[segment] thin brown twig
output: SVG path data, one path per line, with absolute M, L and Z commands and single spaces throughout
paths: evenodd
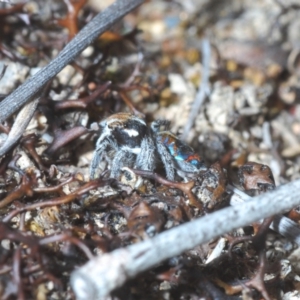
M 109 81 L 98 87 L 89 95 L 83 98 L 76 100 L 66 100 L 60 101 L 55 104 L 55 110 L 59 110 L 71 108 L 86 108 L 90 102 L 91 103 L 93 101 L 100 95 L 108 89 L 111 84 L 111 82 Z
M 83 186 L 77 190 L 73 192 L 68 195 L 56 198 L 46 201 L 36 203 L 27 205 L 20 208 L 18 208 L 9 213 L 6 217 L 3 218 L 3 222 L 7 223 L 8 222 L 15 216 L 20 213 L 24 211 L 28 211 L 33 210 L 37 208 L 40 208 L 50 206 L 55 206 L 65 204 L 75 200 L 78 197 L 92 189 L 94 189 L 101 186 L 109 184 L 112 180 L 101 181 L 103 180 L 94 180 L 87 183 Z
M 24 294 L 21 276 L 20 272 L 21 266 L 21 247 L 19 247 L 15 250 L 13 260 L 13 277 L 18 290 L 18 299 L 21 300 L 25 300 L 25 296 Z
M 141 116 L 143 119 L 145 116 L 145 115 L 135 108 L 133 104 L 131 102 L 128 96 L 124 90 L 122 91 L 123 90 L 119 91 L 119 95 L 120 95 L 122 99 L 125 103 L 132 111 L 135 115 Z
M 188 198 L 191 205 L 197 208 L 201 211 L 202 211 L 203 207 L 202 203 L 199 202 L 195 196 L 191 191 L 195 184 L 194 181 L 184 182 L 180 182 L 170 181 L 162 177 L 156 173 L 149 171 L 133 169 L 131 169 L 135 174 L 149 178 L 153 179 L 160 183 L 170 187 L 176 188 L 180 190 L 185 194 L 186 194 Z
M 43 245 L 55 242 L 67 241 L 74 244 L 84 252 L 88 259 L 90 259 L 94 258 L 94 256 L 88 247 L 79 239 L 75 237 L 73 237 L 66 233 L 63 233 L 59 235 L 55 234 L 57 235 L 48 236 L 39 240 L 39 245 Z
M 25 195 L 31 196 L 33 193 L 31 187 L 32 184 L 30 179 L 26 176 L 26 175 L 22 177 L 22 181 L 20 185 L 12 192 L 0 202 L 0 208 L 2 208 L 8 205 L 13 202 L 13 201 L 22 197 Z

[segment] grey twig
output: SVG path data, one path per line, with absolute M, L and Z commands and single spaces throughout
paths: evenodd
M 282 215 L 278 215 L 274 217 L 274 221 L 271 223 L 270 228 L 283 236 L 300 245 L 300 227 L 297 223 L 286 217 Z M 253 200 L 252 199 L 251 197 L 242 191 L 234 187 L 229 185 L 229 189 L 234 192 L 234 196 L 238 196 L 239 198 L 239 202 L 241 203 L 249 201 Z M 233 203 L 233 196 L 231 200 L 231 205 L 235 205 L 238 203 Z
M 202 76 L 201 82 L 190 112 L 189 117 L 184 128 L 182 135 L 182 140 L 186 140 L 188 134 L 193 125 L 198 114 L 201 106 L 203 105 L 205 98 L 210 92 L 209 84 L 210 64 L 210 52 L 211 52 L 209 40 L 205 38 L 202 41 L 202 72 L 201 76 Z
M 17 142 L 22 136 L 25 130 L 34 114 L 38 104 L 40 98 L 36 98 L 30 102 L 24 105 L 24 106 L 20 111 L 18 114 L 10 131 L 7 138 L 2 146 L 1 145 L 0 152 L 0 157 L 9 151 Z
M 34 98 L 35 96 L 47 82 L 51 79 L 67 65 L 101 34 L 109 28 L 116 22 L 143 2 L 145 0 L 118 0 L 101 12 L 78 33 L 65 47 L 54 60 L 53 60 L 45 67 L 35 74 L 3 100 L 0 104 L 0 122 L 2 122 L 19 109 L 26 103 Z
M 272 139 L 270 129 L 270 123 L 266 121 L 263 123 L 262 130 L 263 136 L 263 140 L 264 144 L 269 148 L 267 149 L 272 149 L 273 147 Z
M 200 244 L 206 243 L 212 239 L 236 229 L 247 225 L 264 218 L 279 214 L 299 205 L 300 200 L 300 179 L 279 187 L 275 191 L 269 192 L 253 198 L 249 201 L 238 205 L 226 208 L 185 224 L 173 228 L 158 235 L 151 239 L 102 255 L 91 260 L 85 265 L 72 273 L 71 278 L 71 284 L 78 300 L 85 299 L 104 299 L 111 291 L 120 286 L 127 280 L 167 259 L 177 255 Z

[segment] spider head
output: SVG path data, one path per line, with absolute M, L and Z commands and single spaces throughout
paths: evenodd
M 138 117 L 129 113 L 118 113 L 112 115 L 103 121 L 99 124 L 102 129 L 102 132 L 120 148 L 125 148 L 129 150 L 134 150 L 131 152 L 135 152 L 139 151 L 141 143 L 143 139 L 148 133 L 148 129 L 145 121 Z

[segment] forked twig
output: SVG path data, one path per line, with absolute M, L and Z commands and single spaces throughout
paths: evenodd
M 193 194 L 192 189 L 195 185 L 194 181 L 184 182 L 177 182 L 168 180 L 162 177 L 156 173 L 149 171 L 133 169 L 128 168 L 131 170 L 136 174 L 142 176 L 153 179 L 160 183 L 170 187 L 179 189 L 180 190 L 184 193 L 185 193 L 189 200 L 190 204 L 191 205 L 197 208 L 201 211 L 203 210 L 203 206 L 201 202 L 197 200 L 196 196 Z

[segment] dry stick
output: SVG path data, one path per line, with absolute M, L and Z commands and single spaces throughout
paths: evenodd
M 24 105 L 18 114 L 12 127 L 10 131 L 9 132 L 8 136 L 3 145 L 1 146 L 0 151 L 0 157 L 8 152 L 18 141 L 22 136 L 31 120 L 37 108 L 40 99 L 44 97 L 46 94 L 50 86 L 51 82 L 52 81 L 49 81 L 43 91 L 39 96 L 34 98 L 30 101 Z
M 24 106 L 20 111 L 18 114 L 12 127 L 7 138 L 2 146 L 1 145 L 0 152 L 0 157 L 9 151 L 18 141 L 22 136 L 25 130 L 34 114 L 38 104 L 39 100 L 39 97 L 28 103 L 24 105 Z
M 282 215 L 279 215 L 275 216 L 273 221 L 270 226 L 271 229 L 277 232 L 283 236 L 300 245 L 300 227 L 297 223 L 290 219 Z M 238 196 L 242 202 L 246 202 L 251 200 L 253 198 L 236 188 L 230 185 L 228 186 L 229 190 L 230 190 L 234 192 L 234 194 Z M 231 205 L 236 205 L 236 204 L 231 202 Z
M 112 252 L 95 258 L 91 260 L 86 264 L 71 274 L 71 284 L 76 296 L 76 300 L 91 299 L 102 299 L 108 295 L 111 291 L 120 286 L 127 280 L 167 259 L 177 255 L 198 245 L 209 242 L 212 239 L 238 228 L 245 226 L 261 219 L 287 211 L 300 204 L 300 179 L 279 187 L 274 191 L 255 197 L 250 201 L 237 206 L 229 207 L 176 227 L 162 233 L 151 239 L 124 248 L 118 249 Z
M 94 19 L 90 22 L 70 41 L 54 60 L 52 60 L 49 64 L 34 75 L 3 100 L 0 104 L 0 123 L 2 122 L 19 109 L 26 103 L 35 97 L 35 96 L 47 82 L 51 79 L 75 58 L 90 44 L 100 35 L 125 15 L 131 11 L 143 2 L 143 0 L 118 0 L 103 11 L 94 17 Z
M 199 112 L 200 108 L 203 104 L 206 96 L 210 93 L 209 83 L 210 61 L 210 51 L 211 53 L 209 40 L 205 38 L 205 39 L 202 40 L 202 56 L 203 54 L 202 63 L 202 78 L 198 92 L 197 92 L 195 100 L 191 108 L 191 110 L 187 121 L 182 134 L 182 140 L 186 140 L 191 129 Z
M 77 197 L 82 195 L 86 193 L 90 190 L 105 185 L 110 184 L 111 179 L 104 181 L 100 181 L 99 183 L 97 179 L 87 183 L 81 187 L 71 193 L 67 195 L 55 198 L 45 201 L 38 202 L 26 205 L 15 209 L 5 216 L 1 221 L 5 223 L 9 222 L 13 217 L 24 211 L 28 211 L 40 208 L 59 205 L 66 204 L 76 199 Z
M 194 206 L 200 210 L 200 211 L 203 210 L 203 206 L 201 202 L 197 201 L 197 200 L 195 196 L 191 190 L 194 186 L 195 185 L 194 181 L 182 182 L 177 182 L 168 180 L 151 171 L 140 170 L 136 169 L 132 169 L 128 168 L 131 170 L 136 174 L 145 177 L 153 179 L 160 183 L 180 190 L 184 193 L 185 193 L 189 200 L 190 205 Z

